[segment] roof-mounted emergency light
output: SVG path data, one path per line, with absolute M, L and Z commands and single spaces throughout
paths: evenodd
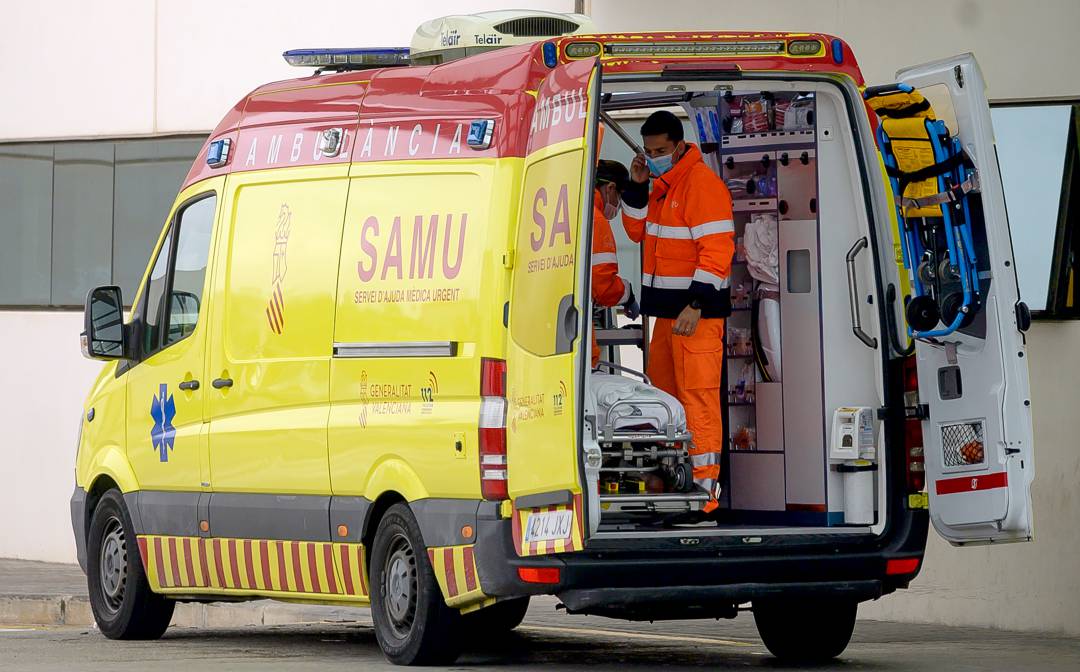
M 604 45 L 608 56 L 700 56 L 749 54 L 754 55 L 785 54 L 785 42 L 781 40 L 775 41 L 715 41 L 683 42 L 617 42 Z
M 297 49 L 284 52 L 283 56 L 290 65 L 301 67 L 315 67 L 321 70 L 333 70 L 338 71 L 357 70 L 384 67 L 403 66 L 410 65 L 409 48 L 374 48 L 352 49 L 331 48 L 323 49 Z

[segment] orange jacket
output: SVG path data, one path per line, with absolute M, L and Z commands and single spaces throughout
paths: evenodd
M 731 313 L 729 281 L 735 246 L 731 196 L 724 182 L 704 163 L 699 149 L 689 142 L 687 152 L 665 175 L 653 179 L 651 191 L 646 194 L 647 185 L 634 183 L 623 193 L 623 223 L 629 237 L 635 242 L 644 242 L 641 307 L 644 314 L 656 317 L 674 318 L 695 299 L 705 318 L 725 317 Z
M 623 304 L 629 298 L 630 286 L 618 276 L 618 262 L 616 254 L 616 242 L 609 222 L 603 215 L 603 201 L 598 191 L 594 191 L 594 212 L 591 257 L 591 293 L 594 302 L 605 307 L 613 307 Z

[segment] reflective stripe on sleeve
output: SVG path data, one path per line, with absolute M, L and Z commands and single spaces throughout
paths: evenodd
M 608 263 L 617 264 L 618 260 L 616 253 L 604 252 L 606 253 L 593 253 L 591 256 L 591 265 L 595 266 Z
M 692 278 L 692 280 L 713 286 L 717 289 L 724 289 L 729 287 L 730 282 L 730 278 L 725 278 L 707 271 L 700 269 L 696 269 Z
M 633 207 L 622 201 L 622 211 L 629 217 L 637 219 L 644 219 L 647 215 L 647 206 L 638 208 Z
M 646 222 L 646 233 L 659 238 L 692 240 L 690 229 L 682 226 L 671 226 L 663 225 L 653 222 Z
M 689 289 L 693 278 L 687 276 L 665 276 L 650 274 L 642 274 L 642 285 L 660 289 Z
M 703 223 L 689 228 L 691 237 L 696 240 L 704 236 L 719 233 L 734 233 L 734 226 L 732 220 L 718 220 Z

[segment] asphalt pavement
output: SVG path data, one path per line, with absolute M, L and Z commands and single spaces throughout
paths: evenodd
M 121 642 L 106 640 L 96 629 L 67 626 L 0 628 L 0 668 L 6 671 L 101 670 L 159 671 L 205 669 L 242 670 L 391 670 L 378 648 L 367 611 L 333 609 L 323 615 L 329 620 L 315 623 L 223 628 L 172 627 L 161 640 L 150 642 Z M 732 621 L 628 623 L 593 617 L 577 617 L 555 612 L 555 600 L 537 600 L 520 629 L 496 639 L 479 638 L 450 670 L 571 670 L 740 669 L 787 669 L 772 659 L 756 635 L 751 615 L 744 614 Z M 841 658 L 816 670 L 946 670 L 960 672 L 971 670 L 1080 670 L 1080 644 L 1077 640 L 986 630 L 865 621 L 858 623 L 853 641 Z
M 107 640 L 91 625 L 85 603 L 85 580 L 76 567 L 0 560 L 0 671 L 95 670 L 167 671 L 172 670 L 391 670 L 378 648 L 367 609 L 287 605 L 267 601 L 210 607 L 182 605 L 163 639 L 151 642 L 120 642 Z M 515 632 L 495 638 L 477 632 L 452 670 L 565 670 L 746 669 L 787 669 L 770 656 L 758 637 L 751 614 L 740 614 L 737 619 L 636 623 L 564 614 L 555 598 L 534 598 L 525 622 Z M 859 620 L 851 645 L 839 659 L 815 670 L 949 671 L 1080 670 L 1080 639 L 964 627 L 951 627 Z M 15 620 L 3 608 L 4 592 L 16 606 L 65 594 L 64 607 L 41 621 L 54 625 L 35 625 Z

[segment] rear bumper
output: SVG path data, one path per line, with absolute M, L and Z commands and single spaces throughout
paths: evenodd
M 665 609 L 684 617 L 698 609 L 702 616 L 719 614 L 737 604 L 764 598 L 797 596 L 870 600 L 906 587 L 917 574 L 889 575 L 885 567 L 889 559 L 912 558 L 923 558 L 929 517 L 925 511 L 904 511 L 887 541 L 873 540 L 827 542 L 819 538 L 815 545 L 768 544 L 754 549 L 739 548 L 731 538 L 724 550 L 705 549 L 689 552 L 659 548 L 648 551 L 619 551 L 610 544 L 602 552 L 588 547 L 584 552 L 521 558 L 514 553 L 509 521 L 479 519 L 476 553 L 479 574 L 484 594 L 507 597 L 531 594 L 557 594 L 571 611 L 602 614 L 610 611 L 626 618 L 639 609 L 648 609 L 652 619 L 661 618 Z M 526 584 L 517 576 L 519 567 L 559 567 L 558 584 Z

